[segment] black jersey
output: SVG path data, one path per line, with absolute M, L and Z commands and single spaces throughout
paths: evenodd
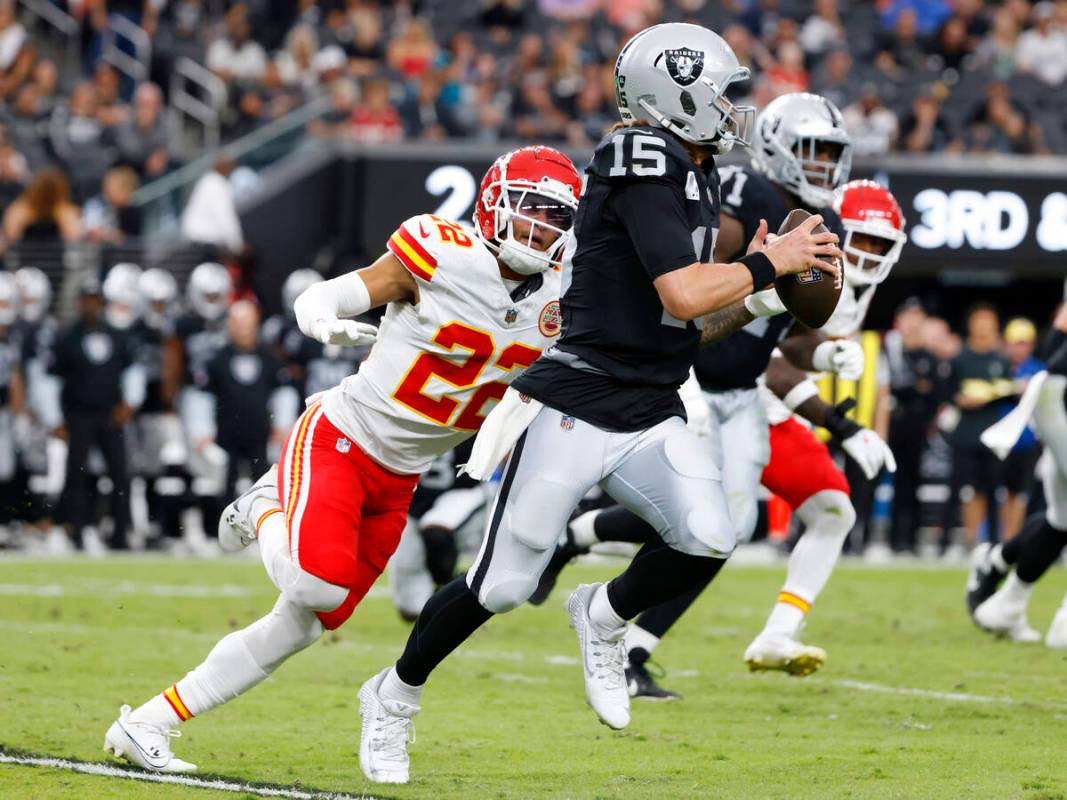
M 50 354 L 49 371 L 63 381 L 61 403 L 65 414 L 76 412 L 103 412 L 122 402 L 122 374 L 135 362 L 134 343 L 130 331 L 115 328 L 102 321 L 93 324 L 83 320 L 77 322 L 58 334 Z
M 699 169 L 676 137 L 652 126 L 635 126 L 610 133 L 598 146 L 585 172 L 584 187 L 565 259 L 561 305 L 563 321 L 559 342 L 514 383 L 516 388 L 560 410 L 605 429 L 629 431 L 645 429 L 673 415 L 684 416 L 676 390 L 686 378 L 698 348 L 700 332 L 694 322 L 677 320 L 666 313 L 652 282 L 660 276 L 693 263 L 710 261 L 719 222 L 719 177 L 710 158 Z
M 216 396 L 216 421 L 218 442 L 223 448 L 261 444 L 271 433 L 270 396 L 275 390 L 288 384 L 288 373 L 266 345 L 261 344 L 249 351 L 241 350 L 232 344 L 225 344 L 210 360 L 205 367 L 205 383 L 200 387 Z
M 775 348 L 795 322 L 791 314 L 785 313 L 773 317 L 756 319 L 744 328 L 726 339 L 702 349 L 696 359 L 694 369 L 701 387 L 708 391 L 723 391 L 756 387 L 756 380 L 766 369 Z M 744 230 L 742 250 L 724 257 L 729 262 L 744 254 L 747 244 L 756 233 L 761 219 L 767 220 L 769 232 L 776 232 L 791 210 L 782 191 L 764 175 L 749 167 L 727 166 L 719 170 L 721 180 L 722 212 L 740 222 Z M 843 238 L 839 218 L 831 209 L 806 209 L 823 215 L 828 228 Z
M 210 321 L 196 314 L 188 313 L 178 318 L 175 324 L 174 335 L 182 342 L 185 361 L 185 374 L 183 378 L 183 385 L 194 385 L 202 389 L 207 381 L 206 367 L 208 363 L 227 343 L 224 320 Z

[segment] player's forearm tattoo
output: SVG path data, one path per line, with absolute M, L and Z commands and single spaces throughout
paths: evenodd
M 743 301 L 739 301 L 724 308 L 706 315 L 703 319 L 700 346 L 704 347 L 719 341 L 744 327 L 756 317 L 747 310 Z

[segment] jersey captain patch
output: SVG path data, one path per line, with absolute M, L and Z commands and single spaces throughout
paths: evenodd
M 546 337 L 553 337 L 558 335 L 561 329 L 562 323 L 562 317 L 560 307 L 558 300 L 552 300 L 544 306 L 540 314 L 539 321 L 539 329 L 541 334 Z

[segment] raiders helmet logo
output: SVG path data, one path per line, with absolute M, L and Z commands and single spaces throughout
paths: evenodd
M 668 73 L 674 82 L 683 87 L 691 85 L 701 76 L 704 64 L 704 52 L 688 48 L 664 50 L 665 62 Z

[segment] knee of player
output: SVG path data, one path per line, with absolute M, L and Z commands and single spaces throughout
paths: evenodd
M 330 583 L 299 568 L 290 584 L 285 588 L 284 593 L 291 602 L 298 606 L 312 611 L 325 612 L 334 611 L 342 605 L 348 596 L 349 588 Z
M 698 551 L 700 555 L 707 555 L 718 558 L 727 558 L 734 550 L 738 542 L 737 527 L 723 514 L 711 514 L 699 509 L 692 509 L 686 516 L 684 522 L 686 532 L 696 546 L 684 549 Z
M 850 498 L 846 493 L 836 490 L 826 490 L 817 493 L 805 501 L 797 510 L 797 514 L 811 532 L 824 532 L 829 535 L 846 536 L 856 522 L 856 513 Z
M 506 613 L 525 603 L 533 593 L 538 581 L 534 577 L 512 573 L 496 580 L 491 583 L 487 582 L 482 586 L 478 599 L 481 605 L 487 610 L 495 614 Z

